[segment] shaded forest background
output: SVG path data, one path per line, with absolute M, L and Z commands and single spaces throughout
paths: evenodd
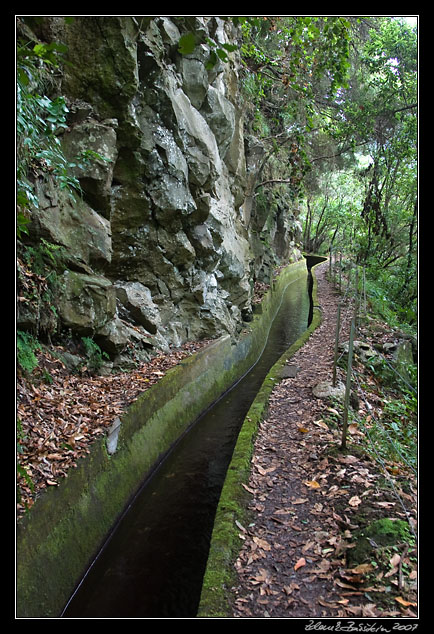
M 341 251 L 366 268 L 368 294 L 382 316 L 392 323 L 415 327 L 417 316 L 417 236 L 418 205 L 417 154 L 417 76 L 417 33 L 402 17 L 305 17 L 265 18 L 254 23 L 244 22 L 245 91 L 250 95 L 250 115 L 253 127 L 269 145 L 268 161 L 286 152 L 288 169 L 273 182 L 264 182 L 256 191 L 257 196 L 267 197 L 271 187 L 282 186 L 284 180 L 290 186 L 302 209 L 304 250 L 313 252 Z

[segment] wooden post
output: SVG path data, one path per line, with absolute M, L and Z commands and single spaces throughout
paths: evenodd
M 355 328 L 357 328 L 358 319 L 359 303 L 359 294 L 358 290 L 359 284 L 359 269 L 358 265 L 356 265 L 355 284 L 355 294 L 354 315 L 354 320 Z
M 337 270 L 337 253 L 335 250 L 334 255 L 334 261 L 333 278 L 333 283 L 336 284 Z
M 352 263 L 350 259 L 348 262 L 348 277 L 347 292 L 346 290 L 348 297 L 350 293 L 351 282 L 352 268 Z
M 342 290 L 342 251 L 340 251 L 339 256 L 339 291 L 341 294 Z
M 367 310 L 366 289 L 366 268 L 367 267 L 363 266 L 363 306 L 364 316 L 366 320 Z
M 333 387 L 337 386 L 336 385 L 336 371 L 338 351 L 339 341 L 340 321 L 341 305 L 339 302 L 337 312 L 337 323 L 336 328 L 335 347 L 334 353 L 333 372 Z
M 330 249 L 329 254 L 330 252 L 329 259 L 329 280 L 331 283 L 332 279 L 332 248 L 330 245 Z
M 345 451 L 347 444 L 348 413 L 350 392 L 351 388 L 352 363 L 353 355 L 353 345 L 355 325 L 354 318 L 351 323 L 350 336 L 349 342 L 348 357 L 347 369 L 346 386 L 344 401 L 343 424 L 342 434 L 341 449 Z

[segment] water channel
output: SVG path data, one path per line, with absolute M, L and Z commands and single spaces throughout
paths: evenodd
M 146 481 L 114 529 L 65 608 L 62 617 L 67 618 L 181 618 L 196 617 L 216 509 L 227 470 L 241 425 L 267 373 L 284 352 L 307 328 L 311 312 L 310 272 L 290 282 L 283 295 L 280 309 L 271 327 L 267 343 L 261 356 L 253 368 L 210 409 L 200 417 L 180 439 Z

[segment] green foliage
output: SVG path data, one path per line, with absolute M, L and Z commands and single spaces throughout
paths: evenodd
M 381 420 L 371 420 L 369 424 L 369 436 L 376 449 L 375 450 L 384 461 L 402 462 L 416 470 L 417 466 L 418 431 L 417 420 L 417 400 L 415 395 L 408 393 L 401 398 L 386 400 Z
M 62 246 L 53 244 L 42 238 L 37 246 L 25 246 L 18 242 L 17 275 L 17 289 L 18 301 L 23 304 L 28 315 L 33 325 L 33 330 L 37 336 L 49 336 L 56 331 L 57 323 L 56 299 L 60 286 L 60 276 L 65 267 L 64 260 L 64 250 Z
M 377 315 L 383 319 L 392 327 L 402 327 L 404 323 L 411 326 L 416 324 L 417 318 L 416 278 L 413 282 L 413 293 L 410 289 L 407 293 L 403 286 L 404 273 L 399 265 L 386 269 L 373 265 L 367 269 L 366 288 L 367 297 L 373 314 Z
M 261 171 L 268 162 L 268 171 L 272 171 L 270 158 L 280 153 L 281 166 L 287 158 L 287 176 L 281 174 L 263 179 L 269 184 L 284 180 L 288 185 L 289 194 L 294 201 L 301 198 L 308 184 L 306 175 L 311 168 L 309 145 L 311 132 L 321 125 L 318 111 L 323 101 L 334 98 L 341 86 L 346 85 L 349 65 L 349 44 L 351 28 L 349 21 L 340 17 L 272 16 L 247 18 L 240 22 L 242 34 L 241 57 L 244 68 L 241 78 L 243 83 L 246 110 L 253 133 L 261 138 L 266 148 L 266 154 Z
M 17 158 L 17 237 L 20 238 L 28 232 L 29 210 L 38 207 L 38 199 L 35 192 L 34 183 L 35 178 L 40 175 L 50 175 L 55 178 L 61 189 L 65 189 L 73 199 L 81 190 L 78 179 L 72 175 L 71 166 L 64 154 L 59 137 L 60 133 L 68 127 L 66 120 L 68 110 L 64 96 L 48 96 L 54 89 L 54 76 L 62 61 L 62 56 L 66 51 L 66 47 L 60 43 L 36 43 L 19 41 L 17 49 L 17 114 L 16 118 Z
M 22 188 L 17 199 L 18 212 L 17 213 L 17 238 L 20 239 L 24 236 L 24 234 L 28 235 L 28 225 L 30 222 L 30 217 L 26 216 L 24 212 L 20 210 L 20 207 L 24 207 L 29 204 L 29 200 L 28 196 L 24 191 L 24 187 L 22 184 Z
M 193 33 L 189 32 L 181 36 L 178 43 L 178 52 L 183 55 L 187 55 L 192 53 L 196 47 L 196 37 Z
M 367 366 L 372 373 L 381 389 L 383 406 L 380 416 L 370 417 L 369 423 L 364 423 L 368 428 L 370 442 L 376 448 L 369 447 L 369 451 L 373 451 L 373 458 L 380 458 L 384 461 L 405 464 L 416 471 L 417 467 L 418 427 L 417 370 L 416 364 L 406 363 L 404 377 L 400 365 L 393 365 L 384 358 Z
M 35 247 L 28 246 L 23 249 L 23 257 L 26 263 L 32 271 L 39 275 L 49 276 L 51 272 L 56 270 L 60 271 L 64 271 L 64 247 L 49 242 L 43 238 L 41 238 L 40 243 Z
M 29 92 L 28 87 L 18 81 L 17 92 L 17 138 L 18 176 L 17 203 L 24 209 L 37 206 L 37 199 L 31 184 L 31 173 L 38 173 L 53 174 L 62 189 L 67 189 L 73 198 L 75 192 L 80 191 L 79 181 L 71 175 L 69 164 L 63 152 L 60 141 L 57 135 L 59 131 L 67 127 L 66 120 L 67 108 L 63 96 L 52 100 L 45 95 Z
M 321 135 L 316 134 L 311 146 L 313 168 L 309 174 L 305 238 L 328 250 L 330 244 L 366 268 L 368 298 L 374 312 L 380 315 L 391 325 L 415 325 L 417 317 L 417 44 L 415 32 L 394 18 L 370 18 L 364 20 L 370 29 L 357 37 L 350 57 L 349 86 L 337 92 L 337 98 L 324 100 Z
M 41 348 L 40 344 L 34 336 L 29 333 L 18 330 L 16 343 L 17 345 L 17 365 L 27 374 L 31 374 L 38 365 L 38 360 L 35 354 L 35 352 Z
M 284 93 L 291 98 L 295 92 L 304 97 L 307 103 L 315 99 L 315 93 L 320 86 L 330 95 L 335 94 L 339 87 L 346 85 L 349 60 L 350 23 L 344 17 L 314 17 L 292 16 L 280 17 L 269 17 L 248 19 L 242 24 L 243 40 L 241 51 L 245 65 L 254 72 L 266 70 L 268 74 L 274 78 L 274 89 L 280 86 Z
M 219 44 L 214 40 L 212 38 L 206 37 L 200 32 L 193 32 L 189 31 L 181 36 L 178 42 L 178 52 L 183 55 L 188 55 L 194 52 L 195 48 L 200 44 L 206 44 L 209 48 L 209 57 L 206 66 L 207 70 L 211 70 L 219 60 L 225 62 L 229 61 L 228 53 L 233 52 L 238 49 L 238 46 L 233 44 L 227 43 Z
M 82 337 L 82 341 L 85 349 L 87 361 L 87 366 L 88 370 L 92 373 L 97 373 L 100 369 L 105 359 L 109 359 L 107 353 L 103 352 L 98 345 L 92 338 L 86 337 Z

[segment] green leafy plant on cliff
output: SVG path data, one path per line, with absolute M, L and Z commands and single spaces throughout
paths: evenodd
M 220 60 L 227 63 L 229 59 L 228 53 L 238 50 L 238 46 L 234 44 L 228 43 L 219 44 L 213 39 L 209 37 L 205 37 L 197 31 L 192 31 L 185 32 L 180 38 L 178 44 L 178 52 L 183 55 L 188 55 L 192 53 L 199 44 L 205 44 L 209 49 L 209 56 L 205 66 L 210 71 L 217 63 Z
M 31 330 L 36 337 L 48 338 L 56 332 L 58 323 L 56 297 L 59 292 L 61 284 L 61 275 L 65 269 L 64 248 L 59 245 L 53 244 L 42 238 L 37 245 L 31 246 L 17 242 L 17 284 L 18 316 L 22 311 L 25 315 L 24 321 L 28 324 L 25 328 Z M 19 320 L 20 324 L 24 320 Z
M 30 221 L 30 209 L 39 207 L 35 187 L 35 178 L 52 176 L 60 188 L 66 191 L 73 200 L 81 193 L 80 181 L 73 173 L 73 168 L 77 166 L 87 166 L 94 160 L 104 161 L 108 159 L 89 149 L 84 151 L 73 162 L 67 160 L 61 144 L 61 134 L 68 128 L 67 117 L 69 111 L 64 96 L 56 94 L 56 79 L 63 63 L 63 56 L 67 50 L 65 45 L 55 42 L 49 44 L 20 39 L 17 48 L 17 104 L 16 127 L 17 151 L 17 235 L 19 239 L 28 233 L 28 225 Z
M 65 50 L 59 45 L 46 45 L 27 43 L 17 47 L 17 115 L 16 119 L 17 159 L 17 238 L 28 232 L 29 210 L 38 207 L 38 200 L 35 189 L 35 180 L 40 175 L 53 175 L 62 189 L 66 189 L 71 196 L 80 191 L 79 180 L 72 175 L 69 164 L 62 149 L 59 134 L 67 128 L 66 118 L 68 109 L 63 96 L 47 96 L 53 89 L 54 73 L 59 64 L 57 55 Z

